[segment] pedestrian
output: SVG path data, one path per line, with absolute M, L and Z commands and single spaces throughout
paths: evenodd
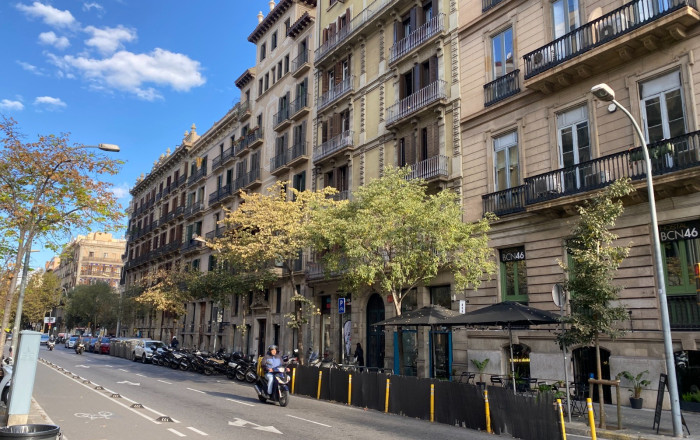
M 363 350 L 360 343 L 358 342 L 356 346 L 356 349 L 354 353 L 355 359 L 359 367 L 363 367 L 364 365 L 364 355 Z M 360 368 L 360 371 L 363 371 L 363 368 Z
M 179 346 L 179 342 L 176 337 L 177 336 L 173 336 L 170 344 L 172 349 L 177 350 Z
M 267 381 L 267 393 L 268 397 L 272 395 L 272 391 L 274 378 L 274 369 L 282 364 L 282 360 L 277 354 L 278 349 L 276 345 L 270 345 L 266 354 L 262 361 L 262 365 L 264 370 Z

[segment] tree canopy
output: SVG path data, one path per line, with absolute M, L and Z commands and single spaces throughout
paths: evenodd
M 106 283 L 98 283 L 89 285 L 78 285 L 68 293 L 68 302 L 65 310 L 66 314 L 66 324 L 68 328 L 75 327 L 106 328 L 110 329 L 115 327 L 118 317 L 118 311 L 119 295 Z
M 62 293 L 59 278 L 52 272 L 46 272 L 42 269 L 31 273 L 25 292 L 25 296 L 23 306 L 23 318 L 32 323 L 36 323 L 43 324 L 43 319 L 52 308 L 58 305 Z

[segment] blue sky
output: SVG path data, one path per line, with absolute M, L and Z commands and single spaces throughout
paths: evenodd
M 201 135 L 239 100 L 239 91 L 233 82 L 245 69 L 255 65 L 255 46 L 246 39 L 257 25 L 257 11 L 269 12 L 268 0 L 7 0 L 0 2 L 0 41 L 4 42 L 4 60 L 0 72 L 0 113 L 15 119 L 29 141 L 41 135 L 69 132 L 71 141 L 84 144 L 111 143 L 120 145 L 119 158 L 126 161 L 120 174 L 110 178 L 123 206 L 129 202 L 128 192 L 139 175 L 150 170 L 154 160 L 168 149 L 179 145 L 185 132 L 194 123 Z M 47 250 L 32 254 L 32 267 L 42 266 L 54 253 Z

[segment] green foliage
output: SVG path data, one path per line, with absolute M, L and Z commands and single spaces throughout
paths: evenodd
M 46 272 L 43 270 L 39 270 L 32 273 L 28 281 L 25 291 L 25 296 L 23 304 L 23 318 L 32 323 L 43 323 L 43 317 L 54 307 L 58 305 L 62 293 L 58 277 L 52 272 Z
M 563 283 L 564 287 L 571 295 L 571 314 L 562 320 L 568 325 L 568 329 L 557 337 L 561 343 L 567 345 L 596 343 L 600 334 L 607 334 L 612 339 L 624 333 L 616 324 L 629 318 L 625 308 L 619 304 L 619 293 L 622 287 L 613 283 L 615 274 L 620 265 L 629 252 L 629 246 L 612 246 L 618 236 L 610 231 L 623 211 L 623 203 L 618 199 L 628 194 L 633 190 L 628 179 L 619 179 L 591 200 L 577 207 L 580 217 L 571 239 L 567 241 L 567 250 L 574 264 L 568 266 L 560 262 L 568 277 Z
M 244 295 L 251 291 L 259 291 L 268 286 L 278 278 L 273 272 L 266 270 L 262 270 L 251 272 L 233 272 L 222 269 L 208 272 L 194 272 L 190 273 L 187 282 L 187 286 L 193 298 L 208 298 L 214 301 L 225 305 L 229 303 L 233 294 Z
M 67 305 L 65 309 L 66 315 L 66 323 L 69 328 L 78 326 L 82 327 L 90 325 L 94 328 L 99 327 L 111 329 L 115 327 L 118 315 L 119 295 L 107 283 L 97 283 L 90 285 L 80 285 L 75 287 L 69 294 Z
M 700 391 L 694 391 L 696 392 L 691 392 L 683 393 L 682 396 L 681 400 L 688 402 L 695 402 L 700 403 Z
M 196 299 L 188 288 L 188 284 L 194 275 L 189 272 L 158 270 L 149 273 L 139 281 L 139 285 L 142 290 L 138 297 L 134 298 L 137 303 L 147 306 L 151 309 L 161 312 L 165 312 L 175 316 L 179 316 L 185 313 L 185 304 L 189 301 Z
M 483 372 L 489 363 L 491 359 L 487 358 L 485 359 L 480 361 L 476 359 L 471 359 L 472 364 L 473 364 L 479 373 L 480 376 L 479 381 L 483 383 Z
M 617 378 L 623 377 L 627 380 L 632 383 L 632 387 L 633 389 L 629 391 L 633 394 L 634 398 L 638 398 L 641 396 L 641 392 L 643 388 L 651 384 L 650 380 L 643 379 L 644 375 L 649 374 L 649 370 L 644 370 L 635 376 L 631 373 L 627 371 L 623 371 L 618 373 Z

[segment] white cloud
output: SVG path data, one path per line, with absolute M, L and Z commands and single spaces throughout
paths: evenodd
M 24 109 L 24 105 L 19 101 L 12 101 L 7 99 L 4 99 L 0 100 L 0 109 L 10 111 L 20 111 Z
M 83 3 L 83 10 L 86 11 L 90 11 L 91 9 L 95 9 L 98 13 L 98 15 L 105 11 L 104 10 L 103 6 L 99 4 L 94 2 L 90 3 Z
M 81 56 L 77 57 L 68 55 L 61 57 L 50 55 L 50 60 L 64 71 L 76 70 L 96 85 L 126 91 L 134 94 L 143 100 L 153 100 L 161 97 L 160 93 L 149 84 L 157 86 L 168 86 L 177 91 L 188 91 L 192 88 L 203 85 L 207 80 L 202 76 L 200 63 L 182 54 L 173 53 L 163 49 L 157 48 L 149 54 L 137 54 L 125 51 L 120 51 L 105 59 L 97 59 Z
M 39 42 L 46 45 L 50 45 L 55 47 L 59 49 L 63 49 L 67 48 L 70 44 L 69 39 L 63 36 L 59 37 L 54 32 L 50 31 L 48 32 L 44 32 L 39 34 Z
M 52 111 L 58 110 L 66 107 L 67 105 L 60 98 L 56 98 L 47 96 L 37 97 L 34 101 L 34 105 L 41 108 L 41 110 Z
M 40 18 L 45 24 L 56 27 L 73 27 L 77 22 L 68 9 L 63 11 L 35 0 L 31 6 L 22 4 L 20 3 L 16 4 L 16 8 L 30 16 L 36 18 Z
M 122 183 L 118 185 L 114 185 L 111 189 L 112 192 L 118 200 L 119 199 L 129 198 L 131 197 L 129 193 L 129 191 L 130 187 L 128 183 Z
M 115 28 L 106 27 L 102 29 L 97 28 L 93 26 L 87 26 L 84 31 L 93 35 L 91 38 L 85 41 L 86 45 L 94 47 L 103 54 L 110 54 L 123 47 L 122 42 L 130 42 L 136 40 L 136 31 L 120 25 Z
M 43 74 L 39 69 L 39 68 L 31 64 L 24 62 L 20 61 L 16 61 L 18 65 L 19 65 L 25 70 L 32 73 L 39 75 L 43 75 Z

